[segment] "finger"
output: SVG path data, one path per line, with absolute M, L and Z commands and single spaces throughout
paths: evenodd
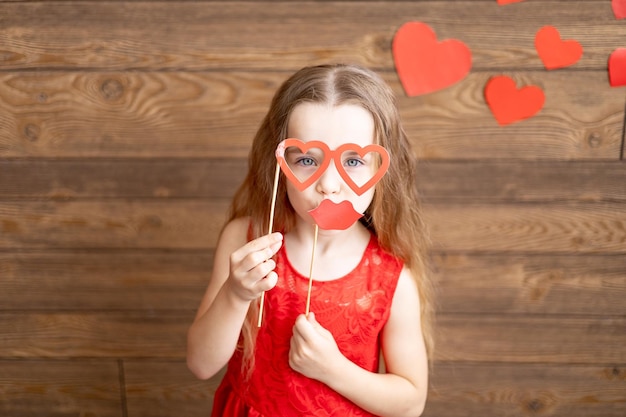
M 289 365 L 293 370 L 297 370 L 297 364 L 295 358 L 297 354 L 298 350 L 297 346 L 297 342 L 293 336 L 290 341 L 289 361 Z
M 325 329 L 317 320 L 314 312 L 311 311 L 307 317 L 308 322 L 311 324 L 314 329 L 321 330 L 325 330 Z
M 271 234 L 262 236 L 258 238 L 252 240 L 248 242 L 237 250 L 232 253 L 233 261 L 240 261 L 251 252 L 259 251 L 281 242 L 283 237 L 281 233 L 276 232 Z
M 268 273 L 266 277 L 258 281 L 256 288 L 259 292 L 268 291 L 275 287 L 277 283 L 278 279 L 278 275 L 273 271 L 272 271 Z
M 282 240 L 272 243 L 267 246 L 260 246 L 260 241 L 264 242 L 268 241 L 267 237 L 263 237 L 247 244 L 231 255 L 231 261 L 233 265 L 237 265 L 236 269 L 241 272 L 246 272 L 251 270 L 262 263 L 273 257 L 282 245 Z
M 302 339 L 306 342 L 310 341 L 315 335 L 314 333 L 315 331 L 312 325 L 304 314 L 300 314 L 296 319 L 294 327 L 294 334 L 297 332 Z
M 315 332 L 320 333 L 320 331 L 324 330 L 322 326 L 318 323 L 313 312 L 309 312 L 309 313 L 306 317 L 307 322 L 310 326 L 312 330 L 317 331 Z
M 236 275 L 243 276 L 249 275 L 250 273 L 254 273 L 254 269 L 259 266 L 268 259 L 267 255 L 259 252 L 249 253 L 244 256 L 241 256 L 241 253 L 234 252 L 230 258 L 231 272 Z M 253 278 L 254 281 L 265 275 L 261 274 L 258 276 Z
M 309 315 L 307 316 L 307 320 L 311 327 L 318 335 L 322 335 L 323 337 L 335 339 L 331 332 L 327 329 L 320 323 L 318 322 L 314 313 L 315 312 L 309 312 Z
M 268 283 L 263 283 L 268 276 L 276 267 L 276 263 L 273 259 L 269 259 L 261 263 L 249 271 L 246 271 L 243 275 L 241 273 L 243 282 L 247 283 L 247 285 L 254 288 L 259 291 L 264 291 Z M 269 284 L 272 284 L 272 280 L 275 278 L 271 278 Z M 275 285 L 275 281 L 273 284 Z
M 276 232 L 266 235 L 262 236 L 258 238 L 254 239 L 247 243 L 244 247 L 247 247 L 250 252 L 264 249 L 278 243 L 282 243 L 283 236 L 280 232 Z

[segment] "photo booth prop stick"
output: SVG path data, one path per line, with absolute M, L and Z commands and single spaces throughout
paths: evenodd
M 311 260 L 309 270 L 308 284 L 306 304 L 305 311 L 305 316 L 308 317 L 310 310 L 310 304 L 312 288 L 312 278 L 314 261 L 315 255 L 315 251 L 317 243 L 317 239 L 319 230 L 319 226 L 315 223 L 314 235 L 314 239 L 312 249 Z
M 270 215 L 269 219 L 268 234 L 271 234 L 273 230 L 273 224 L 278 184 L 280 171 L 280 167 L 278 163 L 276 165 L 275 172 L 271 202 Z M 261 327 L 264 306 L 265 290 L 261 295 L 259 306 L 258 321 L 257 326 Z
M 333 162 L 335 168 L 343 180 L 356 195 L 361 195 L 373 187 L 386 173 L 390 164 L 390 158 L 388 152 L 382 146 L 373 144 L 362 147 L 353 143 L 346 143 L 332 151 L 323 141 L 314 141 L 304 142 L 292 137 L 281 142 L 277 147 L 275 154 L 277 161 L 271 204 L 269 234 L 272 230 L 280 169 L 286 177 L 299 191 L 303 191 L 320 178 Z M 309 212 L 315 223 L 313 244 L 309 272 L 309 278 L 305 314 L 309 315 L 313 276 L 313 270 L 318 234 L 320 228 L 327 230 L 344 230 L 348 228 L 362 217 L 362 213 L 357 212 L 349 201 L 335 203 L 325 198 L 320 205 Z M 264 300 L 264 294 L 262 292 L 259 311 L 258 326 L 261 326 Z

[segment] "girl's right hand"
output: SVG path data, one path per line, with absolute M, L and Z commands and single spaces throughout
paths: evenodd
M 276 285 L 278 277 L 274 271 L 276 264 L 272 258 L 277 252 L 282 245 L 283 237 L 281 233 L 277 232 L 254 239 L 238 249 L 230 255 L 230 273 L 226 283 L 235 296 L 244 301 L 251 301 L 258 298 L 263 292 L 271 289 Z

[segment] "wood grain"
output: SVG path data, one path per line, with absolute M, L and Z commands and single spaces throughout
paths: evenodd
M 102 252 L 58 251 L 52 252 L 0 253 L 0 309 L 5 312 L 16 311 L 52 312 L 57 311 L 157 311 L 161 314 L 179 310 L 194 310 L 199 304 L 208 282 L 212 263 L 212 250 L 197 252 L 126 251 Z M 439 313 L 585 315 L 591 317 L 626 315 L 626 279 L 624 275 L 625 262 L 623 255 L 579 255 L 459 254 L 435 253 L 433 259 L 433 273 L 437 286 L 437 309 Z
M 597 1 L 576 1 L 576 7 L 563 7 L 559 1 L 528 2 L 519 7 L 500 7 L 492 1 L 348 2 L 272 2 L 271 8 L 264 2 L 241 3 L 237 2 L 82 2 L 5 3 L 0 14 L 5 29 L 0 36 L 3 60 L 0 67 L 5 70 L 50 68 L 65 69 L 71 68 L 119 70 L 136 69 L 187 70 L 277 68 L 290 71 L 307 64 L 315 64 L 338 60 L 355 62 L 378 68 L 392 69 L 391 41 L 397 29 L 406 21 L 419 20 L 432 26 L 440 39 L 456 38 L 463 41 L 472 49 L 474 68 L 489 68 L 495 71 L 513 68 L 544 69 L 534 49 L 534 35 L 544 25 L 556 25 L 565 39 L 579 39 L 585 52 L 576 68 L 604 70 L 610 52 L 624 43 L 626 27 L 614 17 L 609 3 Z
M 268 71 L 250 72 L 221 71 L 205 73 L 185 72 L 134 72 L 112 73 L 90 72 L 45 72 L 0 74 L 0 102 L 5 102 L 6 110 L 0 114 L 0 157 L 85 158 L 125 157 L 156 158 L 243 158 L 247 156 L 252 138 L 266 111 L 277 87 L 289 74 Z M 621 90 L 609 87 L 606 71 L 532 72 L 508 72 L 519 85 L 537 85 L 545 91 L 546 102 L 542 110 L 533 118 L 504 127 L 497 124 L 484 100 L 483 88 L 494 72 L 475 72 L 451 87 L 429 95 L 410 98 L 405 96 L 394 72 L 381 73 L 396 93 L 401 115 L 417 156 L 424 160 L 498 158 L 540 160 L 620 160 L 625 101 Z
M 13 253 L 0 253 L 0 311 L 94 311 L 113 311 L 126 310 L 159 311 L 163 315 L 167 311 L 185 310 L 191 311 L 197 308 L 208 283 L 213 260 L 213 251 L 112 251 L 108 252 L 64 251 Z
M 229 156 L 235 154 L 241 156 L 247 153 L 254 131 L 260 122 L 279 83 L 286 75 L 274 74 L 269 77 L 261 77 L 255 73 L 227 72 L 208 74 L 188 72 L 160 73 L 156 72 L 120 73 L 40 72 L 3 74 L 0 98 L 11 109 L 0 117 L 0 155 L 6 156 L 97 157 L 111 156 L 168 157 Z
M 298 67 L 325 63 L 354 62 L 376 70 L 391 87 L 420 167 L 417 174 L 425 219 L 433 232 L 433 275 L 437 284 L 436 350 L 425 417 L 487 416 L 621 417 L 626 415 L 626 171 L 624 143 L 626 99 L 623 88 L 610 88 L 606 61 L 614 49 L 625 46 L 626 24 L 614 17 L 609 0 L 527 1 L 500 7 L 494 0 L 355 1 L 0 1 L 0 38 L 0 415 L 14 417 L 134 417 L 207 416 L 220 375 L 200 382 L 185 368 L 186 334 L 209 279 L 215 245 L 231 196 L 244 177 L 249 146 L 278 86 Z M 391 49 L 395 32 L 409 20 L 430 24 L 439 40 L 458 39 L 472 49 L 472 69 L 466 78 L 448 88 L 420 97 L 406 97 L 396 72 Z M 484 100 L 484 87 L 493 75 L 510 75 L 519 87 L 535 84 L 545 92 L 545 104 L 533 118 L 499 127 Z M 568 68 L 547 72 L 535 51 L 534 36 L 543 25 L 555 25 L 563 39 L 579 40 L 585 51 L 579 62 Z
M 435 249 L 447 251 L 522 251 L 532 253 L 626 253 L 626 214 L 622 204 L 605 202 L 599 203 L 555 203 L 548 205 L 530 203 L 504 204 L 457 203 L 443 204 L 427 204 L 424 211 L 426 221 L 432 230 Z
M 626 335 L 623 331 L 626 321 L 623 317 L 598 318 L 582 317 L 551 317 L 516 315 L 478 315 L 444 314 L 437 317 L 436 345 L 435 360 L 454 361 L 532 363 L 589 364 L 626 363 L 626 353 L 623 348 L 626 341 Z M 89 357 L 112 358 L 155 358 L 184 360 L 186 352 L 186 333 L 196 311 L 183 312 L 132 311 L 124 312 L 0 312 L 0 332 L 7 335 L 0 340 L 0 348 L 6 358 L 76 358 Z
M 214 247 L 225 216 L 227 204 L 223 200 L 211 201 L 181 199 L 176 201 L 142 200 L 121 201 L 9 202 L 0 205 L 0 249 L 110 249 L 114 248 L 177 249 L 207 250 Z M 507 204 L 432 203 L 424 205 L 424 216 L 432 231 L 434 249 L 450 251 L 505 251 L 583 253 L 626 253 L 626 215 L 621 204 L 608 202 L 599 203 Z
M 144 198 L 172 199 L 179 198 L 230 199 L 244 178 L 247 171 L 247 161 L 243 159 L 192 159 L 188 158 L 162 159 L 153 158 L 139 159 L 119 159 L 111 160 L 94 158 L 60 160 L 28 159 L 0 160 L 0 194 L 3 199 L 26 198 L 48 199 L 61 201 L 73 199 Z
M 77 199 L 140 198 L 189 198 L 230 199 L 243 179 L 247 170 L 247 161 L 242 158 L 232 159 L 150 158 L 104 159 L 96 158 L 52 160 L 35 158 L 0 160 L 0 196 L 4 199 L 50 199 L 59 201 Z M 443 200 L 545 202 L 567 200 L 594 201 L 626 201 L 626 164 L 621 162 L 492 160 L 448 160 L 420 161 L 416 179 L 423 199 L 434 202 Z
M 503 416 L 527 416 L 546 415 L 579 417 L 596 416 L 618 417 L 623 415 L 623 405 L 626 400 L 626 374 L 624 368 L 619 366 L 599 366 L 526 364 L 522 366 L 494 363 L 487 364 L 439 362 L 435 364 L 431 376 L 431 387 L 424 417 L 433 416 L 467 417 L 474 416 L 492 417 Z
M 104 359 L 92 360 L 57 361 L 53 360 L 8 360 L 0 359 L 0 413 L 4 416 L 35 417 L 48 416 L 52 417 L 77 416 L 89 416 L 118 417 L 122 415 L 121 388 L 117 361 Z
M 437 317 L 436 348 L 435 356 L 437 360 L 455 361 L 530 363 L 605 364 L 610 363 L 623 364 L 626 360 L 626 351 L 622 348 L 626 342 L 626 319 L 618 317 L 595 318 L 570 316 L 552 317 L 533 316 L 479 315 L 445 314 Z
M 582 161 L 526 161 L 485 159 L 473 161 L 453 161 L 449 160 L 423 161 L 418 164 L 417 182 L 423 199 L 430 201 L 483 201 L 528 202 L 583 201 L 597 202 L 604 201 L 624 202 L 626 198 L 626 164 L 620 161 L 608 162 Z
M 624 274 L 626 260 L 623 254 L 591 256 L 546 254 L 528 255 L 504 254 L 456 254 L 438 253 L 433 258 L 433 275 L 437 284 L 437 306 L 440 313 L 507 314 L 583 315 L 589 317 L 626 316 L 626 278 Z
M 186 332 L 195 315 L 195 311 L 161 311 L 73 312 L 22 312 L 14 310 L 10 312 L 0 312 L 0 333 L 4 335 L 0 342 L 0 347 L 4 358 L 56 358 L 60 359 L 95 358 L 169 358 L 184 359 L 186 352 Z
M 208 201 L 186 199 L 167 202 L 156 200 L 104 201 L 81 201 L 55 202 L 51 201 L 7 203 L 0 205 L 0 248 L 94 249 L 139 248 L 164 249 L 204 249 L 213 248 L 225 218 L 227 202 L 222 200 Z
M 210 414 L 213 401 L 213 395 L 223 375 L 223 371 L 207 381 L 201 381 L 195 378 L 187 368 L 186 363 L 182 361 L 129 360 L 124 362 L 128 417 L 167 417 L 182 415 L 189 417 L 198 416 L 206 416 Z

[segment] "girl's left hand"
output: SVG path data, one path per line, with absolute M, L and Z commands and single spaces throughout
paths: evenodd
M 291 339 L 289 357 L 289 363 L 292 369 L 310 378 L 323 382 L 329 375 L 332 371 L 337 369 L 336 365 L 338 360 L 344 358 L 339 350 L 332 334 L 318 323 L 313 312 L 310 312 L 308 317 L 303 314 L 299 315 L 293 328 L 293 335 Z

